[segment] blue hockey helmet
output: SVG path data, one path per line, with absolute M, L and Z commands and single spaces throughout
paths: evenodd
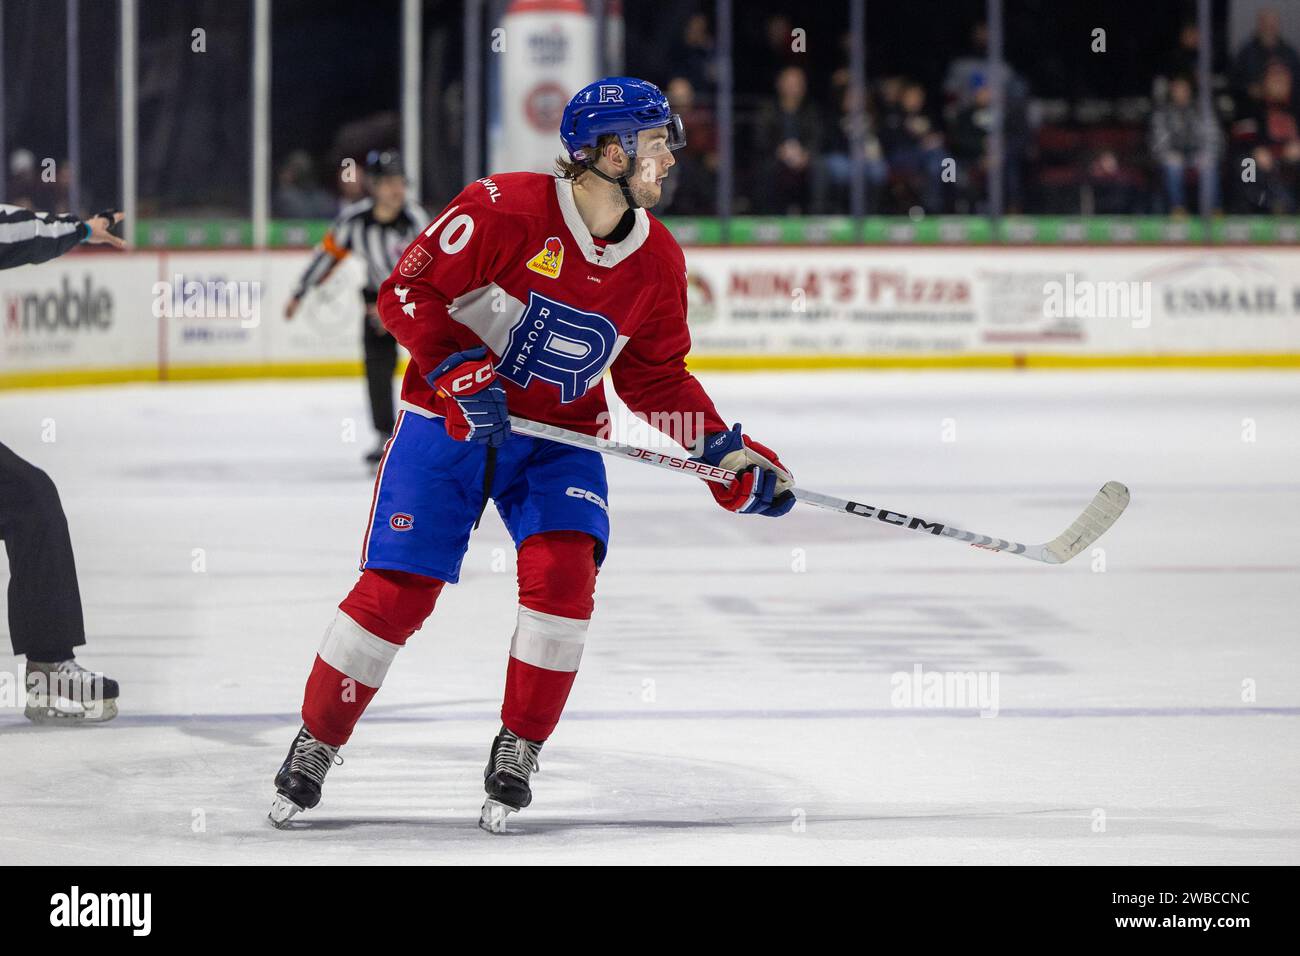
M 563 111 L 560 135 L 570 159 L 575 162 L 590 164 L 596 159 L 595 150 L 601 135 L 617 134 L 621 146 L 630 158 L 636 156 L 638 131 L 667 126 L 667 148 L 672 151 L 685 145 L 685 135 L 680 117 L 671 111 L 667 97 L 652 83 L 627 76 L 610 76 L 589 84 L 572 97 Z

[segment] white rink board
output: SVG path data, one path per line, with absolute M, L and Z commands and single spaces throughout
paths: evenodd
M 1300 249 L 927 249 L 919 249 L 693 249 L 688 251 L 691 335 L 696 354 L 942 354 L 1031 352 L 1061 354 L 1232 353 L 1300 351 Z M 1085 283 L 1139 283 L 1130 300 L 1109 299 L 1106 287 L 1094 287 L 1107 305 L 1133 305 L 1124 315 L 1099 307 L 1104 314 L 1048 316 L 1046 284 L 1059 283 L 1063 299 L 1079 304 Z M 1141 309 L 1142 283 L 1149 284 L 1150 310 Z
M 163 274 L 174 288 L 193 281 L 218 290 L 226 283 L 255 283 L 258 290 L 253 316 L 188 316 L 174 309 L 162 321 L 166 331 L 166 364 L 190 367 L 209 365 L 255 365 L 301 361 L 346 361 L 359 356 L 361 309 L 360 282 L 349 283 L 350 275 L 334 275 L 305 302 L 290 322 L 282 316 L 308 259 L 295 254 L 192 254 L 170 253 L 162 257 Z
M 73 254 L 39 265 L 0 270 L 0 371 L 92 368 L 97 367 L 126 368 L 154 364 L 158 361 L 158 324 L 150 314 L 148 293 L 158 274 L 157 256 L 127 255 L 112 257 L 105 253 Z
M 688 249 L 690 324 L 695 358 L 740 357 L 761 368 L 764 357 L 867 358 L 1037 355 L 1125 360 L 1173 356 L 1278 356 L 1294 362 L 1300 354 L 1300 249 L 1006 249 Z M 77 369 L 133 371 L 135 378 L 165 378 L 171 369 L 201 378 L 205 374 L 273 374 L 295 366 L 324 373 L 354 367 L 360 356 L 361 304 L 356 277 L 345 267 L 287 323 L 281 314 L 309 257 L 306 251 L 263 252 L 74 253 L 48 264 L 0 271 L 0 383 L 5 373 L 53 373 L 47 384 L 78 384 Z M 1121 317 L 1045 316 L 1045 284 L 1053 282 L 1076 292 L 1089 283 L 1149 283 L 1150 311 Z M 189 315 L 159 306 L 159 283 L 255 287 L 258 307 L 254 315 L 221 314 L 221 300 L 204 296 L 203 314 Z M 80 302 L 93 300 L 95 322 Z
M 306 298 L 292 322 L 283 319 L 284 308 L 310 258 L 307 251 L 247 252 L 211 252 L 110 253 L 73 253 L 39 266 L 0 271 L 0 302 L 5 320 L 0 325 L 0 372 L 67 371 L 75 385 L 77 370 L 132 370 L 151 378 L 164 377 L 170 369 L 236 368 L 255 376 L 263 368 L 301 363 L 356 363 L 360 357 L 362 303 L 359 282 L 349 262 Z M 87 319 L 78 305 L 88 287 L 97 311 Z M 194 284 L 203 291 L 197 297 L 190 292 Z
M 690 326 L 696 354 L 835 352 L 870 355 L 1021 351 L 1129 355 L 1151 352 L 1292 352 L 1300 350 L 1300 250 L 1227 250 L 1223 251 L 1072 248 L 1066 250 L 886 248 L 851 251 L 818 248 L 706 250 L 690 250 Z M 1062 301 L 1080 302 L 1084 284 L 1139 284 L 1129 313 L 1104 315 L 1044 315 L 1049 281 L 1061 285 Z M 1141 284 L 1148 284 L 1150 311 L 1141 309 Z M 1106 304 L 1126 304 L 1126 300 L 1105 298 Z M 1094 286 L 1104 298 L 1106 286 Z

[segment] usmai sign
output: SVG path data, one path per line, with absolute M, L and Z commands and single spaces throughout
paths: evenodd
M 1091 357 L 1229 353 L 1300 353 L 1300 286 L 1300 251 L 1289 249 L 1208 250 L 1153 247 L 1139 250 L 1006 248 L 933 249 L 915 248 L 716 249 L 697 247 L 688 250 L 688 291 L 694 356 L 894 356 L 1019 354 L 1026 351 L 1063 356 L 1086 354 Z

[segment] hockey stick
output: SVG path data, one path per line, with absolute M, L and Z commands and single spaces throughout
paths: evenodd
M 1110 481 L 1104 484 L 1084 510 L 1065 531 L 1047 543 L 1028 545 L 967 531 L 939 522 L 795 487 L 791 490 L 797 501 L 829 510 L 877 520 L 888 526 L 956 539 L 982 549 L 1005 552 L 1049 564 L 1064 563 L 1091 546 L 1123 513 L 1130 499 L 1128 488 L 1118 482 Z M 630 459 L 718 483 L 728 483 L 736 477 L 735 473 L 694 459 L 684 458 L 623 444 L 510 415 L 512 431 L 602 453 L 609 456 Z

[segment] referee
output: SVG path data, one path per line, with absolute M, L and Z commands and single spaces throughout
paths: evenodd
M 369 196 L 344 208 L 329 228 L 286 308 L 286 318 L 292 319 L 306 291 L 322 282 L 340 260 L 350 253 L 359 257 L 366 267 L 367 277 L 363 292 L 365 306 L 362 339 L 372 421 L 379 437 L 376 445 L 366 456 L 366 461 L 376 465 L 382 457 L 383 446 L 395 425 L 393 382 L 397 358 L 397 343 L 381 323 L 376 306 L 380 284 L 391 274 L 406 247 L 430 221 L 425 209 L 407 199 L 405 178 L 400 154 L 395 150 L 371 151 L 364 166 Z
M 27 717 L 37 723 L 103 722 L 117 715 L 118 682 L 82 668 L 74 657 L 74 648 L 85 644 L 83 615 L 68 525 L 54 484 L 46 473 L 0 443 L 0 533 L 9 559 L 8 617 L 14 655 L 26 655 Z M 124 214 L 111 209 L 83 221 L 71 216 L 55 216 L 0 203 L 0 269 L 40 263 L 59 256 L 81 243 L 103 243 L 122 249 L 126 243 L 111 231 L 121 223 Z

